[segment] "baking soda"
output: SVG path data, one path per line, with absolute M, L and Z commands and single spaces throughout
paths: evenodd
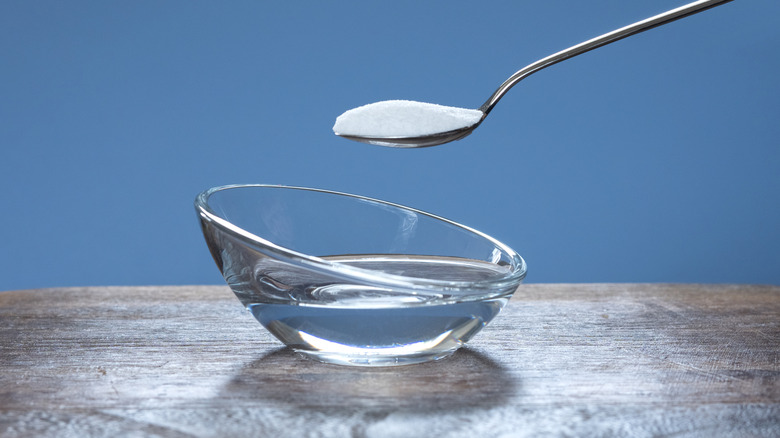
M 378 138 L 387 137 L 416 137 L 430 135 L 466 128 L 479 123 L 484 115 L 483 111 L 405 100 L 390 100 L 370 104 L 349 110 L 337 118 L 333 129 L 336 134 L 341 135 Z

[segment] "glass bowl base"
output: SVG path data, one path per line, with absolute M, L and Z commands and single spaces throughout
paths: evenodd
M 369 352 L 365 354 L 345 354 L 330 352 L 293 349 L 297 352 L 306 357 L 325 363 L 340 365 L 366 367 L 384 367 L 410 365 L 439 360 L 449 356 L 459 349 L 459 346 L 446 351 L 424 352 L 402 356 L 377 354 L 376 352 Z

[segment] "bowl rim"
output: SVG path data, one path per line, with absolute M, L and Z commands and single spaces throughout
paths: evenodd
M 270 184 L 231 184 L 212 187 L 198 194 L 195 199 L 195 208 L 202 220 L 206 220 L 233 236 L 248 241 L 257 249 L 261 247 L 266 255 L 307 268 L 326 273 L 352 277 L 376 286 L 408 289 L 417 292 L 423 291 L 436 292 L 468 292 L 457 296 L 461 300 L 467 297 L 482 299 L 494 298 L 515 293 L 513 288 L 508 294 L 504 289 L 513 285 L 519 285 L 526 276 L 527 268 L 525 260 L 516 252 L 508 246 L 487 234 L 462 224 L 422 210 L 400 204 L 360 195 L 331 190 L 290 185 Z M 211 195 L 221 191 L 241 188 L 263 188 L 307 191 L 347 197 L 376 203 L 416 213 L 449 224 L 486 240 L 501 250 L 511 260 L 510 271 L 501 277 L 478 281 L 454 281 L 405 276 L 356 267 L 320 257 L 307 254 L 279 245 L 245 230 L 217 214 L 209 205 L 208 201 Z M 503 293 L 489 293 L 497 290 Z

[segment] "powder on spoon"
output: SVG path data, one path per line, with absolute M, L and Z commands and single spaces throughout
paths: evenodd
M 338 135 L 342 135 L 379 138 L 386 137 L 417 137 L 455 130 L 478 124 L 484 115 L 483 111 L 405 100 L 390 100 L 370 104 L 349 110 L 337 118 L 333 130 Z

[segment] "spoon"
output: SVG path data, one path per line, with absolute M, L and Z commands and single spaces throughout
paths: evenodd
M 507 91 L 523 79 L 536 72 L 559 62 L 619 40 L 694 14 L 730 1 L 732 0 L 699 0 L 610 32 L 581 43 L 537 61 L 516 72 L 502 84 L 478 110 L 411 101 L 396 100 L 379 102 L 352 109 L 339 116 L 333 128 L 335 134 L 348 139 L 377 145 L 410 148 L 434 146 L 464 138 L 477 128 Z

